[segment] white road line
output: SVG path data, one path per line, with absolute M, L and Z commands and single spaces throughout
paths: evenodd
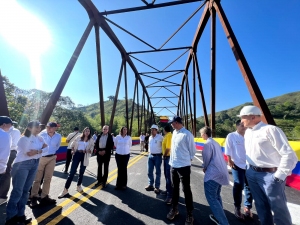
M 291 215 L 293 224 L 296 225 L 300 225 L 300 216 L 299 211 L 300 213 L 300 206 L 292 203 L 287 202 L 287 205 Z M 195 158 L 201 162 L 202 163 L 204 162 L 199 158 L 195 156 Z M 233 182 L 229 181 L 230 185 L 233 186 Z M 244 191 L 243 194 L 244 196 Z M 229 168 L 230 170 L 230 167 Z

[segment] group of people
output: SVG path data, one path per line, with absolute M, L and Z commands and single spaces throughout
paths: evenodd
M 290 175 L 298 160 L 285 135 L 279 127 L 262 123 L 262 112 L 257 106 L 244 106 L 241 110 L 239 115 L 240 119 L 236 123 L 236 131 L 229 134 L 226 139 L 225 150 L 225 154 L 228 160 L 228 164 L 231 168 L 234 181 L 233 190 L 233 196 L 235 209 L 234 211 L 235 215 L 238 219 L 243 220 L 247 217 L 252 217 L 251 207 L 254 200 L 258 216 L 262 225 L 270 225 L 275 223 L 277 225 L 292 225 L 291 216 L 288 209 L 285 193 L 285 185 L 287 176 Z M 205 127 L 200 130 L 201 137 L 206 141 L 202 152 L 203 160 L 204 183 L 205 195 L 213 213 L 209 216 L 214 223 L 225 225 L 229 224 L 223 209 L 221 194 L 221 186 L 229 184 L 228 174 L 224 157 L 219 144 L 215 140 L 211 138 L 211 128 Z M 242 194 L 243 190 L 245 195 L 244 206 L 244 215 L 241 211 Z
M 259 108 L 255 106 L 244 106 L 238 115 L 241 119 L 236 122 L 236 131 L 229 134 L 226 139 L 225 148 L 228 164 L 231 168 L 234 182 L 233 189 L 234 214 L 238 219 L 243 220 L 247 217 L 252 218 L 251 208 L 254 200 L 258 216 L 262 225 L 292 225 L 291 217 L 286 203 L 285 188 L 286 177 L 290 175 L 297 162 L 297 156 L 290 146 L 286 137 L 280 128 L 262 122 L 262 114 Z M 59 125 L 54 122 L 49 122 L 45 130 L 41 131 L 41 124 L 37 121 L 30 122 L 22 136 L 18 130 L 13 127 L 13 121 L 8 117 L 0 116 L 0 204 L 6 203 L 11 177 L 13 187 L 6 208 L 7 213 L 6 224 L 28 224 L 32 219 L 25 216 L 25 208 L 30 192 L 31 206 L 55 204 L 56 200 L 49 196 L 51 178 L 55 169 L 56 154 L 61 142 L 61 135 L 55 131 Z M 190 183 L 191 163 L 196 152 L 194 137 L 184 126 L 180 117 L 175 116 L 170 123 L 173 129 L 173 134 L 170 126 L 164 127 L 164 136 L 160 135 L 158 126 L 154 124 L 151 127 L 151 135 L 140 135 L 141 152 L 147 143 L 149 152 L 147 164 L 148 184 L 144 189 L 166 196 L 165 203 L 173 206 L 166 217 L 172 221 L 179 213 L 178 206 L 180 187 L 181 182 L 185 198 L 186 212 L 186 225 L 193 224 L 193 197 Z M 115 159 L 118 169 L 118 173 L 115 190 L 127 190 L 127 167 L 130 156 L 130 149 L 132 145 L 132 139 L 127 133 L 127 127 L 122 127 L 119 135 L 115 137 L 109 133 L 109 127 L 104 125 L 100 134 L 91 135 L 91 130 L 87 127 L 80 133 L 78 128 L 74 127 L 74 132 L 68 135 L 66 142 L 68 143 L 67 158 L 64 172 L 67 173 L 72 159 L 72 164 L 64 188 L 58 197 L 62 198 L 68 195 L 68 191 L 77 170 L 80 165 L 77 183 L 77 192 L 83 191 L 81 184 L 86 167 L 92 154 L 96 154 L 98 165 L 97 186 L 101 185 L 105 188 L 107 183 L 109 163 L 114 145 L 116 149 Z M 222 185 L 229 185 L 229 176 L 225 159 L 219 143 L 212 138 L 212 130 L 206 126 L 199 131 L 202 138 L 206 141 L 202 150 L 204 179 L 204 193 L 211 209 L 210 219 L 217 224 L 224 225 L 229 224 L 223 209 L 221 194 Z M 160 190 L 162 163 L 167 191 Z M 243 190 L 245 195 L 244 208 L 241 212 Z
M 6 211 L 6 225 L 22 224 L 26 224 L 30 223 L 32 219 L 25 216 L 25 208 L 29 199 L 32 208 L 38 205 L 45 205 L 56 204 L 56 199 L 49 197 L 51 179 L 53 175 L 56 163 L 56 152 L 59 148 L 61 144 L 61 135 L 56 131 L 59 126 L 56 122 L 48 122 L 45 129 L 41 131 L 42 124 L 37 121 L 33 121 L 29 122 L 22 136 L 19 130 L 12 125 L 16 123 L 6 116 L 0 116 L 0 205 L 7 202 Z M 109 127 L 104 125 L 101 133 L 97 137 L 95 141 L 92 137 L 91 130 L 87 127 L 80 133 L 78 127 L 74 127 L 74 132 L 68 135 L 66 142 L 68 143 L 67 158 L 64 172 L 68 175 L 63 191 L 59 194 L 59 198 L 66 196 L 75 174 L 80 164 L 77 185 L 77 192 L 83 192 L 82 186 L 81 186 L 85 170 L 89 163 L 89 159 L 94 152 L 97 156 L 98 168 L 98 173 L 96 186 L 101 185 L 106 187 L 110 157 L 115 146 L 117 146 L 116 156 L 116 160 L 118 168 L 118 177 L 116 189 L 126 189 L 127 185 L 127 166 L 130 155 L 130 148 L 132 144 L 131 137 L 127 135 L 127 128 L 123 127 L 119 135 L 115 137 L 108 133 Z M 8 199 L 7 196 L 10 186 L 12 180 L 12 190 Z M 68 170 L 72 159 L 71 169 L 68 174 Z M 104 165 L 104 173 L 101 172 Z

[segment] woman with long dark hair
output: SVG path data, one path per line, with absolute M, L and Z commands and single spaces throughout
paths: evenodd
M 6 225 L 15 224 L 28 224 L 32 219 L 25 216 L 25 208 L 29 194 L 29 190 L 33 183 L 37 170 L 40 158 L 43 152 L 43 148 L 47 147 L 47 145 L 42 137 L 38 135 L 40 131 L 40 123 L 37 121 L 33 121 L 28 123 L 27 127 L 23 135 L 18 142 L 17 155 L 15 159 L 13 164 L 11 173 L 12 179 L 12 184 L 13 188 L 7 205 L 6 212 Z
M 81 186 L 85 170 L 89 163 L 89 159 L 91 156 L 92 152 L 94 148 L 94 141 L 91 137 L 91 133 L 89 128 L 87 126 L 83 131 L 81 135 L 75 138 L 71 145 L 73 157 L 73 161 L 72 163 L 71 170 L 67 179 L 64 190 L 59 194 L 58 198 L 62 198 L 68 194 L 68 190 L 70 186 L 77 169 L 80 163 L 80 167 L 79 174 L 77 184 L 77 190 L 78 192 L 82 192 L 83 190 Z
M 116 185 L 115 189 L 118 190 L 125 190 L 127 187 L 127 167 L 130 156 L 130 149 L 132 145 L 132 141 L 131 137 L 127 134 L 127 127 L 122 127 L 119 135 L 116 136 L 115 140 L 116 152 L 115 157 L 118 169 L 118 173 Z

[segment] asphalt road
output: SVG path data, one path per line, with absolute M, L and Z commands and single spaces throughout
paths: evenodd
M 147 192 L 144 188 L 147 184 L 147 157 L 146 153 L 141 154 L 137 145 L 132 148 L 128 171 L 128 189 L 123 191 L 114 190 L 116 179 L 116 165 L 114 156 L 112 156 L 110 164 L 110 172 L 108 180 L 109 183 L 105 189 L 100 186 L 96 188 L 94 185 L 96 181 L 97 165 L 96 158 L 92 157 L 85 173 L 83 181 L 84 193 L 78 193 L 75 189 L 77 184 L 73 182 L 69 190 L 70 196 L 62 199 L 57 199 L 57 204 L 53 206 L 39 206 L 33 209 L 28 206 L 26 208 L 26 215 L 34 218 L 32 224 L 53 224 L 68 225 L 77 224 L 81 225 L 90 224 L 129 225 L 138 225 L 147 224 L 151 225 L 166 224 L 173 224 L 175 225 L 184 224 L 186 215 L 183 191 L 181 195 L 179 208 L 180 214 L 173 221 L 169 221 L 166 216 L 169 211 L 171 206 L 164 204 L 165 196 L 152 192 Z M 197 154 L 192 163 L 191 185 L 194 201 L 194 224 L 210 225 L 214 224 L 208 217 L 211 212 L 204 195 L 203 179 L 204 175 L 201 168 L 202 160 L 201 154 Z M 234 208 L 232 194 L 232 186 L 222 186 L 222 193 L 223 205 L 225 212 L 230 224 L 238 225 L 241 224 L 252 225 L 259 224 L 258 218 L 256 214 L 255 207 L 253 209 L 254 219 L 243 222 L 238 221 L 233 213 Z M 300 225 L 300 191 L 295 190 L 287 187 L 286 192 L 289 206 L 292 216 L 294 224 Z M 50 194 L 52 198 L 57 198 L 58 194 L 63 190 L 67 175 L 62 173 L 64 162 L 57 163 L 51 185 Z M 5 220 L 5 205 L 0 205 L 0 224 L 4 224 Z M 165 181 L 162 173 L 161 184 L 161 189 L 165 191 Z M 77 176 L 73 179 L 77 181 Z M 230 174 L 231 182 L 232 178 Z

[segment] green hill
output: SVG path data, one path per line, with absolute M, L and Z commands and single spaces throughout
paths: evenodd
M 294 92 L 286 94 L 266 100 L 266 102 L 269 108 L 271 113 L 274 118 L 277 125 L 285 132 L 289 139 L 293 140 L 296 139 L 300 139 L 300 91 L 298 92 Z M 218 136 L 222 137 L 233 130 L 234 130 L 234 123 L 238 118 L 235 116 L 239 114 L 242 107 L 246 105 L 253 104 L 252 102 L 248 102 L 230 109 L 224 110 L 216 113 L 216 127 Z M 198 118 L 200 124 L 204 124 L 204 120 L 202 116 Z

